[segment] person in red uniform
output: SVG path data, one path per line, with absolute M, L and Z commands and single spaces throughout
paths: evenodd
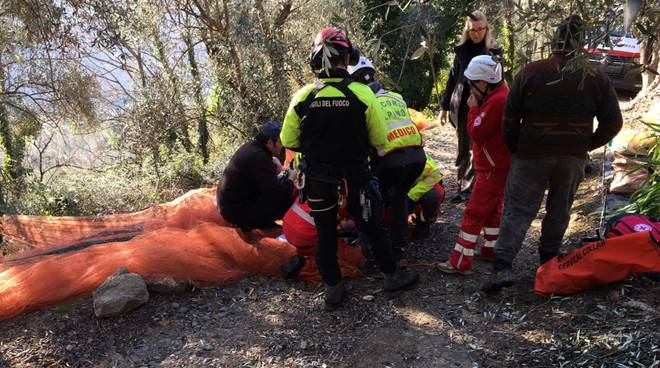
M 491 260 L 495 258 L 494 245 L 499 233 L 499 226 L 502 214 L 505 186 L 511 159 L 511 155 L 503 140 L 502 127 L 502 115 L 509 89 L 502 81 L 502 66 L 490 56 L 483 55 L 472 58 L 464 74 L 470 86 L 468 125 L 468 132 L 472 142 L 473 164 L 477 173 L 472 195 L 466 207 L 459 235 L 449 260 L 439 265 L 439 270 L 446 273 L 470 274 L 477 240 L 483 230 L 485 243 L 481 248 L 481 255 Z
M 282 220 L 283 235 L 286 241 L 290 244 L 296 247 L 297 254 L 289 259 L 280 268 L 285 278 L 290 279 L 296 278 L 306 263 L 311 262 L 315 263 L 314 258 L 317 251 L 317 239 L 318 235 L 314 219 L 311 214 L 311 210 L 307 202 L 300 203 L 295 200 L 293 204 L 289 209 L 284 216 Z M 353 247 L 359 240 L 358 234 L 355 222 L 348 213 L 346 209 L 342 207 L 338 211 L 337 239 L 338 243 L 337 257 L 342 262 L 342 255 L 354 256 L 355 252 L 347 251 L 347 247 Z M 361 258 L 362 251 L 359 252 Z

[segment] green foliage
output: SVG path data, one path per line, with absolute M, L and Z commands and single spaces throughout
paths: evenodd
M 616 24 L 620 24 L 620 14 L 617 12 L 624 0 L 605 0 L 571 1 L 552 0 L 543 2 L 531 2 L 515 0 L 506 1 L 507 6 L 501 8 L 494 14 L 490 14 L 491 18 L 499 19 L 504 18 L 500 23 L 498 41 L 505 48 L 505 59 L 514 74 L 528 62 L 547 57 L 552 53 L 552 41 L 555 36 L 555 30 L 561 23 L 563 19 L 573 14 L 579 15 L 583 20 L 585 29 L 592 35 L 587 41 L 592 47 L 599 43 Z M 574 45 L 578 57 L 582 57 L 586 52 L 582 45 Z M 514 55 L 513 59 L 510 55 Z
M 96 94 L 96 77 L 84 69 L 73 55 L 71 30 L 64 20 L 64 8 L 60 1 L 9 1 L 0 3 L 0 148 L 3 154 L 2 176 L 7 182 L 3 183 L 5 187 L 20 188 L 23 182 L 23 176 L 31 171 L 25 167 L 27 141 L 37 137 L 46 121 L 56 124 L 64 120 L 73 125 L 83 121 L 88 122 L 96 119 L 95 105 L 92 100 Z
M 332 11 L 345 18 L 361 7 L 361 3 L 345 0 L 339 4 L 320 1 L 300 2 L 296 0 L 239 2 L 227 7 L 218 7 L 208 2 L 165 0 L 161 3 L 117 0 L 52 1 L 28 0 L 0 3 L 0 97 L 0 149 L 6 162 L 0 189 L 0 207 L 14 213 L 61 215 L 136 210 L 173 197 L 186 190 L 216 183 L 222 168 L 235 148 L 247 139 L 252 129 L 265 120 L 282 120 L 294 88 L 312 80 L 307 61 L 309 45 L 317 30 L 328 25 Z M 90 142 L 76 142 L 87 151 L 70 160 L 67 135 L 80 133 L 91 136 Z M 61 138 L 58 144 L 51 144 L 52 135 Z
M 652 218 L 660 218 L 660 124 L 646 124 L 657 137 L 654 141 L 649 151 L 650 160 L 646 161 L 645 164 L 635 170 L 647 170 L 651 172 L 643 186 L 632 194 L 628 205 L 622 207 L 616 210 L 616 213 L 623 213 L 632 212 L 644 214 Z
M 161 79 L 152 79 L 149 84 L 154 88 L 142 88 L 134 95 L 135 101 L 132 105 L 128 106 L 122 117 L 121 131 L 118 132 L 121 148 L 140 158 L 160 152 L 160 148 L 164 143 L 175 144 L 174 140 L 168 140 L 171 133 L 186 127 L 186 109 L 181 102 L 171 94 L 172 90 L 168 87 L 169 81 Z
M 80 192 L 75 192 L 76 187 L 53 186 L 49 186 L 36 182 L 31 189 L 21 196 L 18 202 L 13 204 L 18 208 L 13 208 L 12 212 L 17 212 L 22 214 L 31 213 L 47 216 L 59 216 L 76 215 L 81 213 L 80 201 L 85 199 Z
M 520 68 L 520 58 L 515 58 L 515 52 L 511 52 L 511 48 L 515 48 L 514 32 L 508 24 L 510 22 L 501 22 L 498 34 L 498 42 L 502 48 L 505 51 L 503 57 L 503 65 L 505 72 L 504 77 L 507 83 L 512 83 L 513 77 Z
M 444 67 L 438 71 L 436 84 L 435 88 L 440 94 L 444 93 L 444 89 L 448 80 L 451 69 L 451 65 L 447 65 L 442 66 Z M 439 104 L 438 99 L 430 99 L 428 104 L 424 110 L 425 114 L 427 111 L 431 112 L 435 112 L 432 114 L 426 114 L 430 116 L 437 115 L 437 112 L 442 108 Z
M 139 211 L 155 204 L 173 199 L 189 190 L 216 185 L 221 170 L 236 147 L 228 146 L 223 150 L 216 150 L 213 159 L 214 164 L 203 165 L 201 158 L 194 154 L 183 151 L 174 152 L 168 161 L 163 162 L 159 169 L 159 177 L 154 174 L 151 158 L 146 158 L 142 163 L 121 165 L 100 171 L 84 171 L 70 168 L 61 170 L 47 183 L 40 183 L 35 176 L 28 176 L 22 188 L 8 191 L 8 207 L 3 210 L 8 213 L 56 216 L 93 215 Z
M 0 149 L 4 161 L 0 175 L 0 209 L 16 212 L 53 215 L 106 213 L 137 210 L 174 197 L 189 189 L 215 184 L 228 158 L 263 120 L 282 120 L 294 90 L 314 79 L 308 64 L 309 47 L 317 31 L 329 25 L 344 28 L 355 45 L 374 60 L 379 69 L 379 78 L 388 86 L 401 92 L 411 106 L 432 116 L 439 110 L 438 99 L 448 76 L 452 50 L 469 9 L 483 9 L 498 32 L 511 71 L 549 54 L 548 42 L 558 22 L 572 12 L 580 13 L 590 26 L 600 25 L 623 0 L 549 1 L 432 0 L 350 1 L 295 0 L 228 2 L 226 7 L 207 1 L 163 0 L 159 2 L 114 0 L 12 0 L 0 2 Z M 654 29 L 646 1 L 636 28 Z M 582 57 L 569 67 L 590 72 Z M 72 158 L 72 141 L 85 151 Z M 76 140 L 81 136 L 90 137 L 88 141 Z
M 411 108 L 422 110 L 431 102 L 434 87 L 434 80 L 438 79 L 436 72 L 447 65 L 450 47 L 456 34 L 460 28 L 464 13 L 471 2 L 455 1 L 450 0 L 429 2 L 412 1 L 408 2 L 390 1 L 386 6 L 380 1 L 368 0 L 364 2 L 369 10 L 364 16 L 360 26 L 369 34 L 373 36 L 370 49 L 371 57 L 380 61 L 380 65 L 385 66 L 379 71 L 386 76 L 384 80 L 393 88 L 400 91 Z M 437 104 L 437 95 L 433 103 Z

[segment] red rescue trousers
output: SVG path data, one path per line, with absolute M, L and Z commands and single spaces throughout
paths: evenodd
M 453 251 L 449 260 L 450 264 L 461 271 L 471 270 L 477 240 L 483 229 L 485 243 L 481 249 L 481 255 L 491 259 L 495 259 L 494 244 L 499 234 L 499 226 L 502 214 L 507 172 L 498 171 L 488 172 L 478 171 L 471 196 L 464 212 L 464 216 L 459 234 Z

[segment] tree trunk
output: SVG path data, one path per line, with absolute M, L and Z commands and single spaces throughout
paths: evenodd
M 202 89 L 198 66 L 196 59 L 192 40 L 190 34 L 186 33 L 184 36 L 184 42 L 188 51 L 188 56 L 190 72 L 193 78 L 194 84 L 194 96 L 198 111 L 197 128 L 198 135 L 197 148 L 198 153 L 201 155 L 204 164 L 207 164 L 209 160 L 208 144 L 209 136 L 206 114 L 206 106 L 202 94 Z
M 4 153 L 4 160 L 2 167 L 8 177 L 12 181 L 20 179 L 24 174 L 22 163 L 25 149 L 25 145 L 21 137 L 15 137 L 10 124 L 1 95 L 0 97 L 0 139 Z
M 7 140 L 6 136 L 8 136 L 6 133 L 8 129 L 8 122 L 5 113 L 5 109 L 1 97 L 0 98 L 0 138 L 5 154 L 5 160 L 9 159 L 7 145 Z M 3 187 L 4 181 L 3 179 L 0 183 L 0 215 L 4 214 L 5 210 L 5 191 Z M 3 164 L 3 170 L 7 170 L 6 169 Z M 0 82 L 4 82 L 1 78 Z
M 660 60 L 660 50 L 649 36 L 645 41 L 640 44 L 640 61 L 646 65 L 646 69 L 642 74 L 642 91 L 647 90 L 652 84 L 657 77 L 659 60 Z
M 268 54 L 274 76 L 280 76 L 274 80 L 279 103 L 278 106 L 283 107 L 284 110 L 288 107 L 288 103 L 290 98 L 290 89 L 289 80 L 286 75 L 286 72 L 284 68 L 284 56 L 281 51 L 280 43 L 277 36 L 277 38 L 273 38 L 273 42 L 277 44 L 270 48 Z
M 157 50 L 158 59 L 167 75 L 169 80 L 171 89 L 169 97 L 173 107 L 179 105 L 180 101 L 179 81 L 167 60 L 165 46 L 160 38 L 157 29 L 153 33 L 153 37 Z M 184 123 L 171 127 L 167 138 L 172 142 L 167 146 L 171 146 L 174 141 L 179 140 L 186 151 L 187 152 L 191 152 L 193 146 L 189 137 L 187 124 Z
M 513 18 L 515 11 L 513 0 L 506 1 L 507 15 L 505 20 L 505 24 L 507 31 L 507 38 L 508 48 L 507 52 L 508 62 L 510 63 L 509 67 L 504 74 L 504 78 L 509 85 L 512 84 L 514 75 L 515 64 L 515 53 L 516 49 L 515 44 L 514 29 Z
M 645 69 L 642 73 L 642 88 L 634 100 L 629 103 L 631 107 L 640 101 L 648 98 L 652 98 L 660 93 L 660 76 L 658 76 L 658 69 L 660 58 L 660 45 L 657 43 L 660 36 L 660 30 L 657 26 L 657 19 L 655 13 L 655 1 L 645 1 L 638 17 L 638 23 L 640 18 L 649 18 L 651 26 L 645 33 L 644 29 L 640 28 L 642 34 L 637 37 L 643 41 L 640 44 L 640 63 L 644 65 Z M 649 26 L 648 21 L 646 25 Z

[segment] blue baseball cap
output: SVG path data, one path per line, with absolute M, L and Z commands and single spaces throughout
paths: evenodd
M 275 121 L 269 121 L 259 126 L 258 134 L 264 137 L 269 138 L 275 138 L 279 137 L 282 127 L 282 123 Z

